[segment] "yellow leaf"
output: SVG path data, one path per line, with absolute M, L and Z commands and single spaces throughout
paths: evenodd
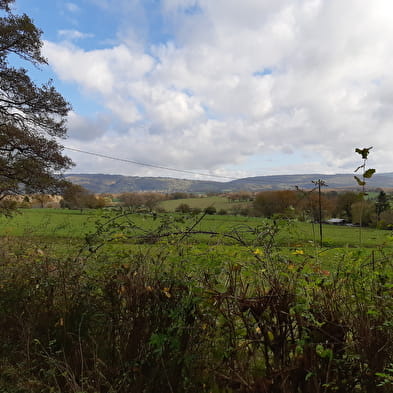
M 164 288 L 162 291 L 165 295 L 167 298 L 171 298 L 172 296 L 170 292 L 169 293 L 169 288 Z
M 295 251 L 291 253 L 294 255 L 303 255 L 304 253 L 304 251 L 302 250 L 295 250 Z

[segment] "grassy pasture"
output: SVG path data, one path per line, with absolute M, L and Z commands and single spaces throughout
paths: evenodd
M 62 209 L 26 209 L 11 218 L 0 217 L 0 236 L 31 238 L 41 239 L 42 242 L 46 241 L 51 242 L 55 239 L 59 242 L 68 240 L 83 241 L 86 235 L 96 232 L 97 223 L 107 221 L 116 213 L 108 211 L 88 210 L 81 211 Z M 278 225 L 280 229 L 276 238 L 276 245 L 283 247 L 294 247 L 309 246 L 319 242 L 319 226 L 311 223 L 279 221 Z M 244 231 L 270 221 L 264 219 L 251 217 L 208 215 L 192 229 L 196 231 L 217 232 L 222 233 L 234 230 Z M 324 247 L 355 247 L 359 245 L 359 228 L 343 226 L 323 225 Z M 362 228 L 362 246 L 367 248 L 381 246 L 389 248 L 393 246 L 393 240 L 390 232 L 371 228 Z M 161 225 L 161 221 L 148 214 L 132 214 L 129 218 L 136 227 L 144 229 L 153 229 Z M 194 223 L 200 216 L 188 216 L 188 220 L 178 223 L 179 227 L 185 229 Z M 195 241 L 202 244 L 216 242 L 209 234 L 201 234 Z M 181 217 L 181 215 L 166 214 L 161 217 Z
M 213 196 L 211 197 L 189 198 L 185 199 L 171 200 L 164 201 L 160 203 L 160 206 L 169 212 L 174 212 L 179 205 L 183 203 L 188 204 L 192 208 L 197 208 L 204 209 L 211 206 L 215 207 L 217 211 L 222 209 L 228 211 L 236 209 L 241 209 L 250 206 L 250 202 L 230 202 L 227 197 L 217 196 Z

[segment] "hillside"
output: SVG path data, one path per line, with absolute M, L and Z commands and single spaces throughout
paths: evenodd
M 224 192 L 229 192 L 242 190 L 253 191 L 291 189 L 297 186 L 303 189 L 309 189 L 313 187 L 312 180 L 323 179 L 327 184 L 329 189 L 356 189 L 357 187 L 352 174 L 338 174 L 334 175 L 312 174 L 286 175 L 262 176 L 239 179 L 227 182 L 204 181 L 158 177 L 140 177 L 116 175 L 98 174 L 69 174 L 65 176 L 67 180 L 80 185 L 95 193 L 114 193 L 144 191 L 171 192 L 177 191 L 195 193 Z M 375 174 L 368 184 L 368 188 L 393 188 L 393 173 L 384 173 L 380 174 Z

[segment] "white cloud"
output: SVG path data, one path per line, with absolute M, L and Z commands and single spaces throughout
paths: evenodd
M 151 70 L 154 62 L 150 56 L 138 53 L 132 53 L 125 45 L 120 45 L 109 49 L 85 51 L 71 44 L 57 44 L 45 41 L 44 52 L 49 59 L 51 64 L 62 79 L 69 81 L 77 82 L 83 88 L 106 95 L 110 95 L 116 90 L 122 90 L 128 81 L 137 79 L 142 77 Z M 128 97 L 126 94 L 125 98 L 127 101 Z
M 88 33 L 83 33 L 77 30 L 59 30 L 58 33 L 59 36 L 67 40 L 73 41 L 71 40 L 77 40 L 81 39 L 90 38 L 94 37 L 94 34 Z
M 103 115 L 98 115 L 93 119 L 86 118 L 79 115 L 73 111 L 71 111 L 68 116 L 67 126 L 68 128 L 68 137 L 77 141 L 89 141 L 100 138 L 106 133 L 108 128 L 110 124 L 110 119 Z
M 80 11 L 80 7 L 76 4 L 71 2 L 67 2 L 66 4 L 65 2 L 65 6 L 67 10 L 73 13 L 78 12 Z
M 391 107 L 393 96 L 393 78 L 390 71 L 393 64 L 393 26 L 391 19 L 392 4 L 387 0 L 376 0 L 371 3 L 364 0 L 277 0 L 273 2 L 269 0 L 162 0 L 162 9 L 175 34 L 171 42 L 142 49 L 138 42 L 129 42 L 101 50 L 86 51 L 69 44 L 45 43 L 45 53 L 54 69 L 62 79 L 76 83 L 87 92 L 99 95 L 101 101 L 121 123 L 122 132 L 101 135 L 96 141 L 97 152 L 111 140 L 109 151 L 116 155 L 130 155 L 142 161 L 153 158 L 155 163 L 173 165 L 189 169 L 215 170 L 244 161 L 247 157 L 282 152 L 290 155 L 296 152 L 312 153 L 320 157 L 319 163 L 314 160 L 299 167 L 298 172 L 321 171 L 324 165 L 333 172 L 351 169 L 357 158 L 353 153 L 355 147 L 375 145 L 375 156 L 381 159 L 382 170 L 389 170 L 388 158 L 393 152 L 389 143 L 393 122 Z

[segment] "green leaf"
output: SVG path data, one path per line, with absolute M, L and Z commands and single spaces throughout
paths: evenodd
M 359 177 L 355 176 L 354 177 L 357 182 L 359 186 L 362 186 L 366 185 L 366 182 L 361 180 Z
M 371 147 L 367 148 L 365 148 L 361 149 L 357 148 L 356 147 L 355 152 L 361 155 L 362 157 L 362 159 L 367 159 L 370 151 L 373 148 Z
M 363 178 L 371 178 L 376 171 L 376 170 L 371 168 L 369 169 L 363 174 Z

